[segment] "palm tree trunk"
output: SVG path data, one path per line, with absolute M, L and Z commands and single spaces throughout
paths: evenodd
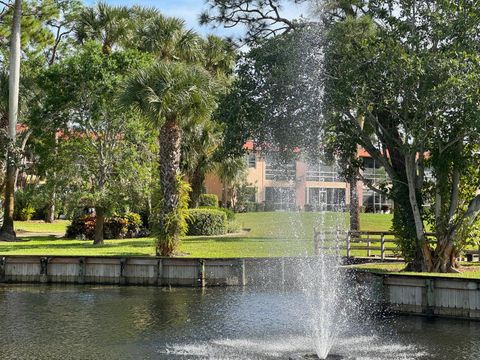
M 193 172 L 193 173 L 190 180 L 192 190 L 191 193 L 190 197 L 191 197 L 190 201 L 191 207 L 195 207 L 198 206 L 198 202 L 199 198 L 203 191 L 203 188 L 205 179 L 205 175 L 201 170 L 197 169 Z
M 12 34 L 10 46 L 9 95 L 9 101 L 8 144 L 6 181 L 5 188 L 5 208 L 3 225 L 0 231 L 0 240 L 4 240 L 11 241 L 16 239 L 13 223 L 15 183 L 16 172 L 15 155 L 14 151 L 16 139 L 16 131 L 18 112 L 19 84 L 20 75 L 21 27 L 22 5 L 22 0 L 15 0 L 12 28 Z
M 105 214 L 105 210 L 102 206 L 97 206 L 95 209 L 96 214 L 95 231 L 94 241 L 93 245 L 100 245 L 104 244 L 104 232 Z
M 166 120 L 160 131 L 159 139 L 160 145 L 160 162 L 159 166 L 160 172 L 160 179 L 162 198 L 162 204 L 159 215 L 159 231 L 156 251 L 158 256 L 172 256 L 180 240 L 180 230 L 177 224 L 177 220 L 174 215 L 178 208 L 180 201 L 180 191 L 178 181 L 178 177 L 180 174 L 180 161 L 181 149 L 180 145 L 181 139 L 181 130 L 174 117 Z
M 16 241 L 16 234 L 14 230 L 14 204 L 15 200 L 14 197 L 15 175 L 16 170 L 14 165 L 8 163 L 7 167 L 6 178 L 5 190 L 5 194 L 4 215 L 3 224 L 0 230 L 0 240 L 5 241 Z

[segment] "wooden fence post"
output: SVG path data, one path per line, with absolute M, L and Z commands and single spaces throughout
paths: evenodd
M 371 246 L 370 235 L 367 235 L 367 257 L 370 257 L 371 256 L 371 252 L 370 247 Z
M 348 259 L 350 257 L 351 245 L 351 233 L 352 232 L 348 231 L 346 241 L 346 255 Z
M 339 255 L 339 228 L 337 225 L 335 235 L 335 256 L 338 257 Z
M 384 261 L 385 257 L 385 235 L 383 232 L 381 235 L 381 261 Z

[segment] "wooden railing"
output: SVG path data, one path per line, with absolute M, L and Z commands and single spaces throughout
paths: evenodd
M 334 231 L 320 232 L 315 230 L 314 237 L 314 248 L 315 254 L 319 254 L 319 251 L 323 249 L 327 250 L 334 251 L 338 254 L 345 255 L 351 258 L 354 251 L 365 251 L 366 257 L 372 257 L 374 252 L 379 252 L 379 256 L 382 261 L 385 260 L 388 254 L 390 258 L 401 258 L 399 250 L 397 246 L 397 240 L 393 232 L 385 231 L 343 231 L 338 229 Z M 433 232 L 425 235 L 433 242 L 435 241 Z M 387 246 L 387 244 L 395 244 L 395 246 Z

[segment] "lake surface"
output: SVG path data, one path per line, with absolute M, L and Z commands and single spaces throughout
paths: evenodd
M 190 289 L 167 289 L 139 287 L 0 285 L 0 359 L 254 359 L 288 359 L 289 355 L 312 352 L 313 346 L 303 324 L 308 317 L 302 294 L 294 291 L 230 288 Z M 348 332 L 342 335 L 332 352 L 353 359 L 480 359 L 480 322 L 448 320 L 429 320 L 418 317 L 396 317 L 352 324 Z

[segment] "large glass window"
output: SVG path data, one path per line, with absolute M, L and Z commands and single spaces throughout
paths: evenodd
M 343 211 L 345 208 L 345 189 L 337 188 L 324 188 L 312 187 L 307 189 L 307 203 L 311 208 L 313 210 L 339 211 Z
M 265 187 L 265 204 L 269 209 L 274 210 L 286 210 L 291 209 L 295 207 L 295 188 L 279 187 Z
M 306 181 L 329 182 L 335 182 L 342 181 L 339 175 L 339 170 L 335 164 L 329 165 L 324 164 L 320 162 L 314 164 L 307 164 L 306 177 Z
M 376 183 L 386 181 L 388 178 L 387 174 L 383 166 L 377 161 L 372 158 L 363 158 L 363 162 L 364 166 L 363 174 L 364 178 L 372 181 Z
M 365 189 L 363 193 L 363 206 L 366 212 L 372 212 L 377 213 L 390 212 L 392 208 L 392 203 L 385 195 L 381 194 L 369 189 L 369 190 Z
M 265 160 L 266 162 L 265 167 L 265 176 L 266 180 L 289 181 L 294 181 L 296 178 L 296 164 L 295 160 L 283 161 L 271 155 L 267 155 Z

